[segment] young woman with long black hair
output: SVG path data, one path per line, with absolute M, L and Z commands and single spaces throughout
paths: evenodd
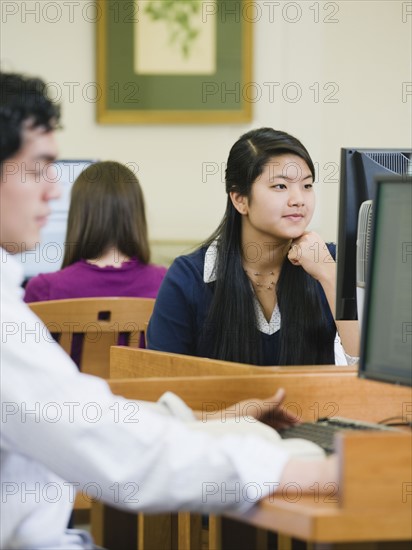
M 335 245 L 327 245 L 318 234 L 306 230 L 316 206 L 313 185 L 315 178 L 314 165 L 305 147 L 294 136 L 268 128 L 262 128 L 245 133 L 232 147 L 227 163 L 226 176 L 227 208 L 222 222 L 210 238 L 195 253 L 177 258 L 168 271 L 158 295 L 148 332 L 148 346 L 152 349 L 260 365 L 345 364 L 357 353 L 358 329 L 356 323 L 335 323 L 333 314 L 335 307 Z

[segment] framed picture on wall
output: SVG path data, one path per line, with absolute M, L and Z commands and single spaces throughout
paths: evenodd
M 250 121 L 253 113 L 248 91 L 252 80 L 252 15 L 253 2 L 242 0 L 99 0 L 97 6 L 99 13 L 97 20 L 97 84 L 100 92 L 97 102 L 97 121 L 102 124 L 193 123 L 225 123 Z

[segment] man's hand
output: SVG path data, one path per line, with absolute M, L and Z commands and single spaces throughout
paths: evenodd
M 252 417 L 278 430 L 294 425 L 300 422 L 299 418 L 293 413 L 289 411 L 282 406 L 286 394 L 284 389 L 280 387 L 274 395 L 262 400 L 260 399 L 252 399 L 239 402 L 240 410 L 243 410 L 247 416 Z
M 217 421 L 219 420 L 223 422 L 228 419 L 244 417 L 251 417 L 272 427 L 277 430 L 299 423 L 299 418 L 294 414 L 288 411 L 282 406 L 285 396 L 285 390 L 281 387 L 275 394 L 265 399 L 250 399 L 242 401 L 223 409 L 215 410 L 199 411 L 195 412 L 197 418 L 204 422 L 211 420 Z

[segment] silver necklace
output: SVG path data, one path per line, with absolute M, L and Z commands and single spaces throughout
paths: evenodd
M 272 271 L 268 273 L 264 273 L 256 271 L 250 272 L 249 270 L 245 269 L 244 270 L 245 272 L 250 281 L 258 287 L 266 288 L 266 289 L 270 290 L 274 288 L 275 282 L 274 280 L 270 280 L 269 282 L 260 280 L 253 280 L 250 275 L 251 272 L 255 277 L 272 277 L 274 276 L 274 272 Z

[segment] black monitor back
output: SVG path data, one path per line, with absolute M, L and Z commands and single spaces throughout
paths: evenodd
M 401 174 L 406 174 L 412 155 L 412 150 L 406 148 L 402 149 L 377 149 L 341 148 L 340 177 L 339 214 L 337 253 L 337 285 L 336 308 L 336 320 L 357 320 L 356 287 L 356 249 L 358 214 L 362 202 L 373 199 L 375 178 L 380 175 Z

